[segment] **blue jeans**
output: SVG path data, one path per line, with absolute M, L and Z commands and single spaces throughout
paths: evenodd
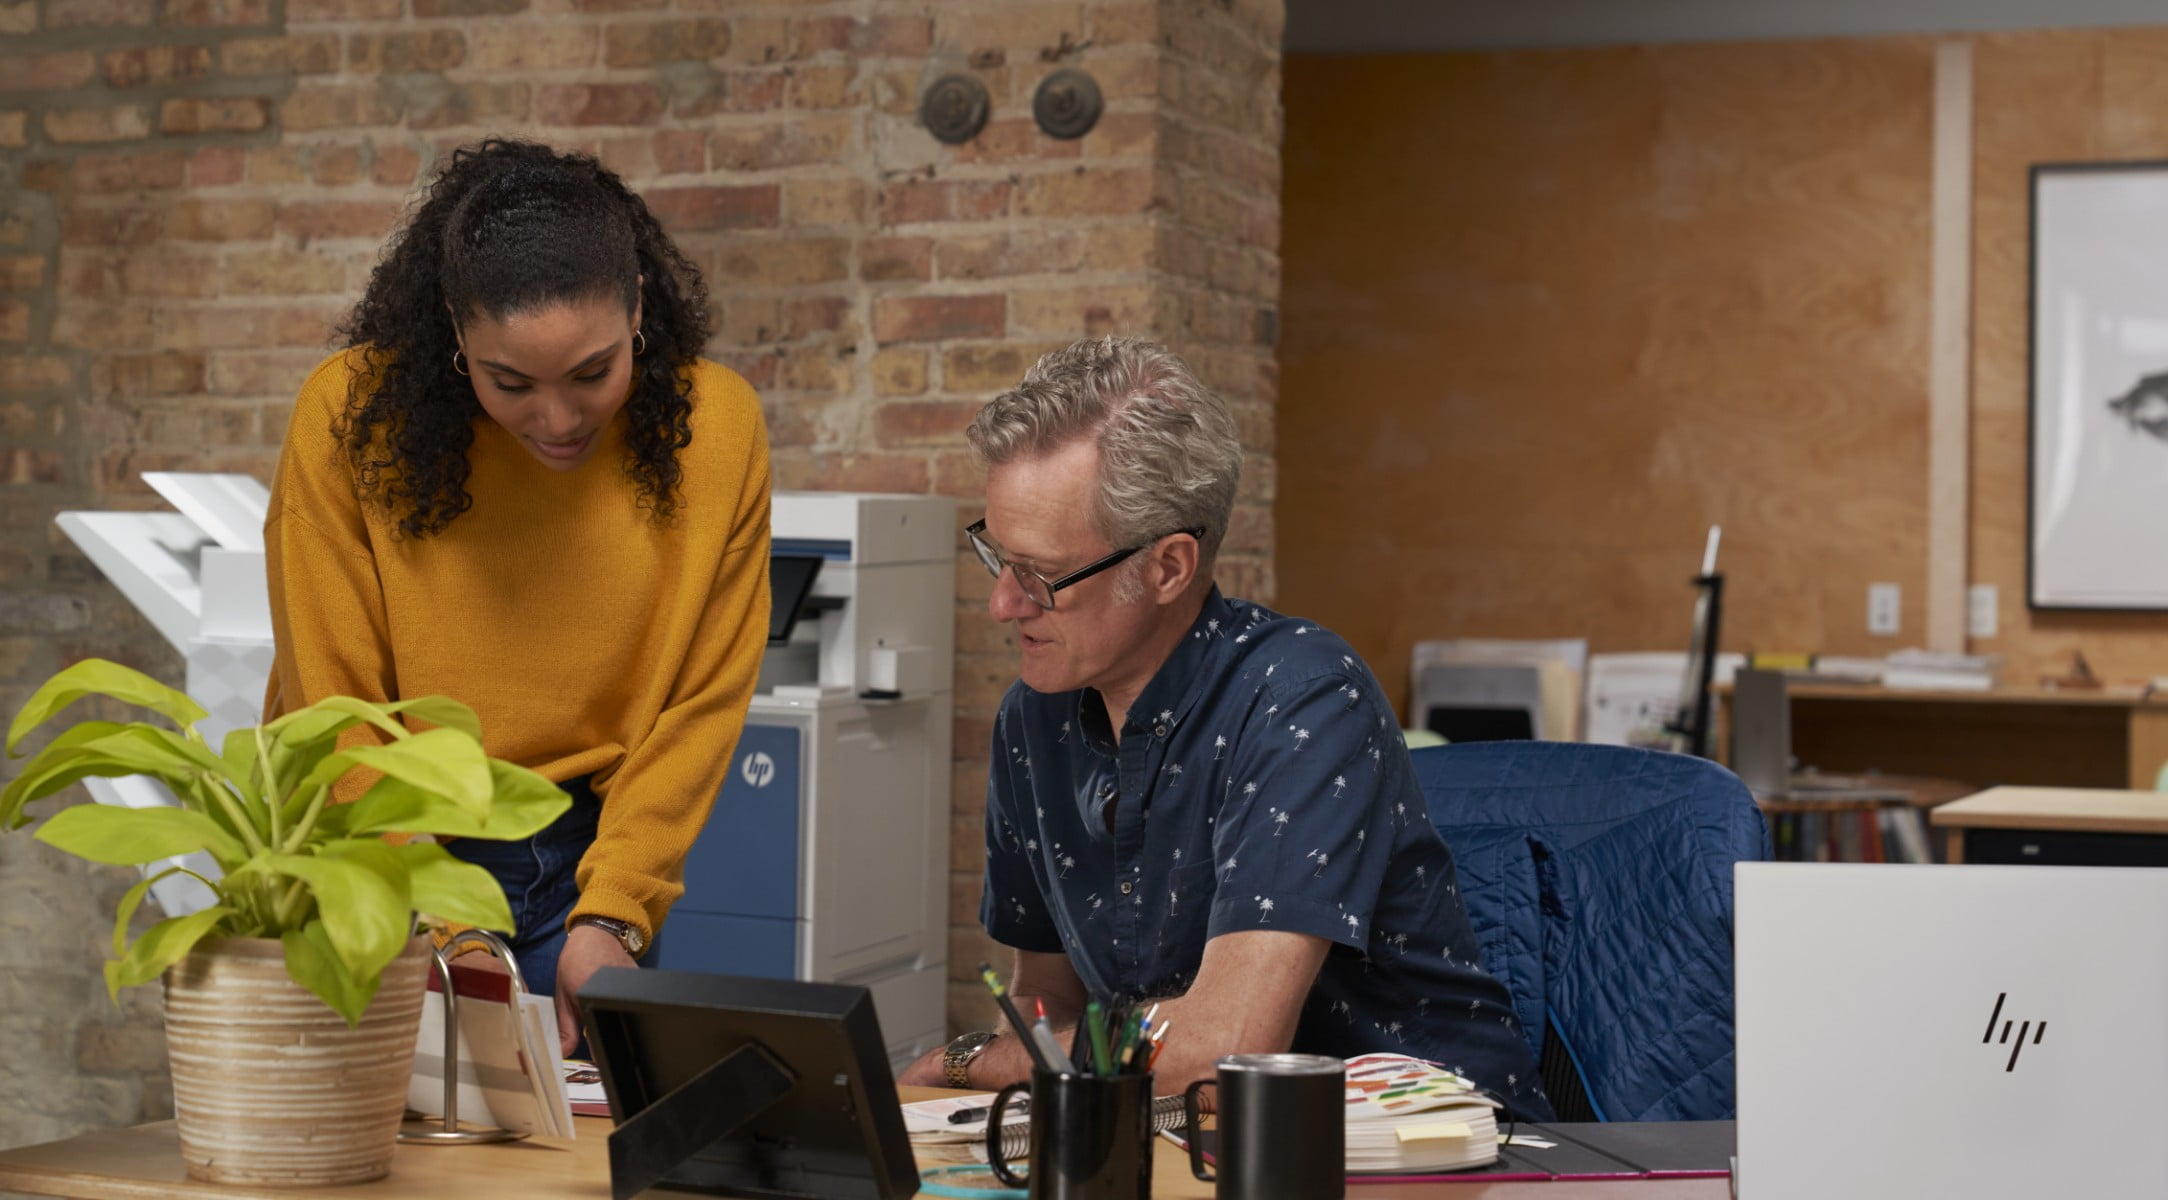
M 555 998 L 558 961 L 567 939 L 565 923 L 580 896 L 575 878 L 578 864 L 595 839 L 601 804 L 585 776 L 559 785 L 573 798 L 572 806 L 548 827 L 525 839 L 510 842 L 460 837 L 445 846 L 453 856 L 488 870 L 503 887 L 513 918 L 514 934 L 507 939 L 529 992 Z M 641 957 L 643 964 L 655 961 L 655 938 Z

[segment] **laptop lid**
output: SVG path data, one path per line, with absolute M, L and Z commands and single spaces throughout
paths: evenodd
M 1740 1200 L 1952 1197 L 1985 1200 L 2070 1196 L 2168 1196 L 2168 957 L 2168 870 L 2113 868 L 1738 863 L 1735 869 L 1736 1017 Z

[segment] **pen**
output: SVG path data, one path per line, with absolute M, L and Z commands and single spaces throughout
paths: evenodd
M 966 1124 L 987 1119 L 991 1112 L 991 1106 L 974 1106 L 952 1111 L 947 1119 L 950 1124 Z M 1006 1108 L 1005 1115 L 1023 1115 L 1029 1112 L 1029 1096 L 1014 1098 Z
M 1053 1069 L 1060 1074 L 1075 1074 L 1074 1062 L 1061 1048 L 1047 1019 L 1043 999 L 1035 998 L 1037 1019 L 1032 1029 L 1032 1036 Z
M 1094 1074 L 1107 1075 L 1112 1073 L 1109 1051 L 1107 1032 L 1101 1019 L 1103 1009 L 1095 998 L 1087 1002 L 1086 1015 Z
M 979 964 L 981 976 L 994 995 L 1000 1008 L 1019 1036 L 1027 1052 L 1038 1070 L 1052 1073 L 1053 1067 L 1046 1060 L 1030 1029 L 1022 1019 L 990 964 L 983 962 Z

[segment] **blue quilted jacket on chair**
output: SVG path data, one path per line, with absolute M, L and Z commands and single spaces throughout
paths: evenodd
M 1547 1028 L 1561 1039 L 1601 1120 L 1642 1121 L 1732 1118 L 1735 1107 L 1732 1002 L 1732 863 L 1770 857 L 1768 829 L 1749 792 L 1731 772 L 1706 760 L 1652 751 L 1571 743 L 1490 741 L 1417 750 L 1411 755 L 1431 816 L 1453 852 L 1465 904 L 1482 947 L 1485 966 L 1511 993 L 1532 1053 L 1540 1056 Z

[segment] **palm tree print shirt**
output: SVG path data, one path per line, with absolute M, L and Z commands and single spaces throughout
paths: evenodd
M 1293 1049 L 1344 1057 L 1385 1049 L 1442 1063 L 1503 1097 L 1525 1120 L 1550 1117 L 1531 1054 L 1502 985 L 1483 971 L 1447 846 L 1430 822 L 1394 714 L 1369 671 L 1341 638 L 1314 624 L 1288 618 L 1213 590 L 1189 635 L 1133 703 L 1117 747 L 1096 691 L 1040 694 L 1017 682 L 1003 699 L 992 746 L 982 922 L 993 939 L 1025 951 L 1066 953 L 1092 994 L 1129 1000 L 1178 995 L 1190 986 L 1209 938 L 1245 929 L 1289 930 L 1333 943 L 1300 1015 Z

